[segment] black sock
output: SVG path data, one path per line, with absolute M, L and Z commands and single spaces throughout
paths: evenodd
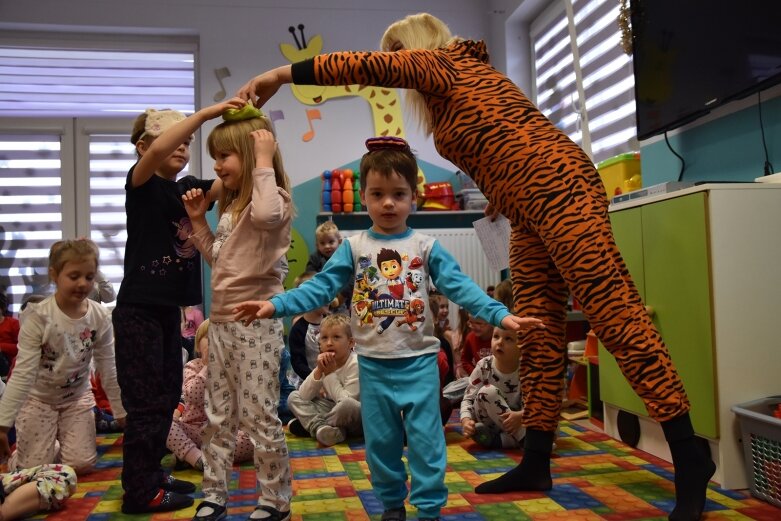
M 495 494 L 516 491 L 544 491 L 552 489 L 552 482 L 550 470 L 550 459 L 554 433 L 529 429 L 525 434 L 523 459 L 517 466 L 500 477 L 477 486 L 475 492 L 479 494 Z
M 675 474 L 676 505 L 668 518 L 672 521 L 694 521 L 699 520 L 704 509 L 708 482 L 715 472 L 716 467 L 711 458 L 709 449 L 706 441 L 695 436 L 689 415 L 686 414 L 665 422 L 660 422 L 671 452 Z

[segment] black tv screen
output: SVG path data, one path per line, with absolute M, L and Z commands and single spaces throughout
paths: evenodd
M 781 82 L 781 0 L 631 0 L 631 16 L 638 138 L 645 139 L 688 123 L 727 102 L 762 90 Z

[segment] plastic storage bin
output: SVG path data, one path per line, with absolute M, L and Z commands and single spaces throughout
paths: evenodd
M 618 155 L 605 160 L 597 164 L 597 168 L 606 190 L 607 197 L 612 200 L 613 196 L 642 188 L 640 160 L 640 154 L 636 152 Z
M 755 496 L 781 508 L 781 419 L 773 417 L 773 411 L 781 401 L 781 396 L 772 396 L 732 407 L 732 411 L 736 414 L 740 422 L 747 473 L 751 493 Z

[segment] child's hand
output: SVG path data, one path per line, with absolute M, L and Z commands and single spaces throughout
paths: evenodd
M 195 220 L 203 218 L 208 208 L 209 203 L 201 188 L 187 190 L 182 196 L 182 199 L 187 213 L 191 220 Z
M 463 437 L 470 438 L 475 434 L 475 421 L 470 418 L 462 418 L 461 420 Z
M 323 375 L 327 375 L 333 373 L 337 369 L 336 364 L 335 357 L 335 353 L 331 352 L 325 352 L 319 354 L 317 358 L 317 364 L 321 371 Z
M 248 325 L 257 318 L 264 319 L 271 318 L 276 309 L 270 301 L 246 301 L 239 304 L 232 310 L 234 314 L 234 320 L 243 322 L 246 327 Z
M 277 149 L 277 144 L 274 136 L 269 130 L 263 129 L 259 129 L 252 132 L 251 133 L 254 143 L 255 167 L 273 167 L 273 156 Z
M 509 411 L 504 413 L 500 414 L 502 421 L 502 428 L 505 433 L 511 434 L 515 432 L 522 427 L 522 411 Z
M 203 108 L 201 111 L 206 118 L 210 120 L 222 116 L 228 109 L 240 109 L 246 105 L 246 101 L 238 97 L 233 97 L 231 99 L 217 103 L 211 106 Z
M 539 319 L 531 317 L 522 317 L 510 314 L 503 318 L 501 322 L 501 328 L 508 330 L 520 331 L 532 328 L 539 329 L 545 329 L 546 327 L 544 323 Z

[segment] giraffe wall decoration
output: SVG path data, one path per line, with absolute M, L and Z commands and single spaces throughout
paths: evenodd
M 369 104 L 373 119 L 375 135 L 405 137 L 400 99 L 396 89 L 357 85 L 343 86 L 327 86 L 299 85 L 291 84 L 292 91 L 296 99 L 306 105 L 318 105 L 331 99 L 341 97 L 361 97 Z M 299 23 L 298 28 L 301 38 L 300 42 L 293 26 L 288 28 L 296 42 L 296 46 L 285 43 L 280 43 L 280 49 L 283 55 L 289 62 L 293 63 L 312 58 L 322 52 L 323 42 L 321 35 L 316 35 L 306 42 L 303 31 L 304 25 Z

